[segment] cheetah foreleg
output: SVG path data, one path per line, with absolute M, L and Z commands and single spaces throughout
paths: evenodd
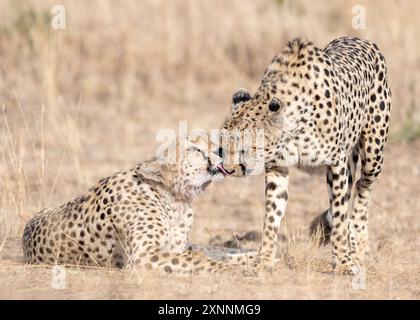
M 178 253 L 159 250 L 160 249 L 155 249 L 144 252 L 138 255 L 138 257 L 130 260 L 134 262 L 134 266 L 144 267 L 147 269 L 153 269 L 163 271 L 167 273 L 188 273 L 197 274 L 204 273 L 215 274 L 230 271 L 239 271 L 240 269 L 234 266 L 228 264 L 222 261 L 217 261 L 209 257 L 200 251 L 188 250 L 182 253 Z
M 282 218 L 284 217 L 288 199 L 289 172 L 287 168 L 274 167 L 266 169 L 266 194 L 265 213 L 262 237 L 262 244 L 258 255 L 255 260 L 255 267 L 257 270 L 266 269 L 271 269 L 275 262 L 275 257 L 277 250 L 277 240 Z
M 215 260 L 224 262 L 231 265 L 235 265 L 248 266 L 252 267 L 255 263 L 255 259 L 259 251 L 252 249 L 236 249 L 223 247 L 213 246 L 190 245 L 190 249 L 203 252 L 207 256 Z
M 354 264 L 350 247 L 350 243 L 354 240 L 349 228 L 348 205 L 349 200 L 348 195 L 347 160 L 345 158 L 329 168 L 332 179 L 331 196 L 330 202 L 332 217 L 332 228 L 331 237 L 333 257 L 333 268 L 337 267 L 342 271 L 348 273 L 354 273 L 357 269 Z

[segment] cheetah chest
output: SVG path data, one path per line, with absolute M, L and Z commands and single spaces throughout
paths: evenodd
M 171 211 L 168 217 L 169 231 L 169 247 L 171 251 L 176 252 L 181 252 L 185 251 L 187 245 L 188 237 L 192 224 L 193 220 L 193 212 L 191 207 L 189 204 L 181 202 L 174 202 L 171 207 Z

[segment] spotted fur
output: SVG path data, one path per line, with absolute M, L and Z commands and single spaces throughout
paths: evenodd
M 194 145 L 187 148 L 184 158 L 177 164 L 163 163 L 156 158 L 139 164 L 133 168 L 102 179 L 85 194 L 61 206 L 43 210 L 27 223 L 23 237 L 23 251 L 27 263 L 40 264 L 93 265 L 103 267 L 121 268 L 137 266 L 162 270 L 169 273 L 176 271 L 183 272 L 203 272 L 214 273 L 229 270 L 234 267 L 229 264 L 241 262 L 240 256 L 230 252 L 224 255 L 208 248 L 192 246 L 188 242 L 188 235 L 193 221 L 192 200 L 206 188 L 215 173 L 210 170 L 207 155 Z
M 391 106 L 391 92 L 389 86 L 385 60 L 375 43 L 357 38 L 343 37 L 333 41 L 322 49 L 307 41 L 296 39 L 288 43 L 284 50 L 272 60 L 264 74 L 261 85 L 254 95 L 243 89 L 234 94 L 232 111 L 221 127 L 229 132 L 264 129 L 264 143 L 263 156 L 266 173 L 266 210 L 262 245 L 256 262 L 263 267 L 270 267 L 276 253 L 277 234 L 288 201 L 288 168 L 293 166 L 311 170 L 318 167 L 326 167 L 330 207 L 321 219 L 331 230 L 333 265 L 347 272 L 352 272 L 363 263 L 368 246 L 368 205 L 372 187 L 382 169 L 384 149 L 388 134 Z M 248 160 L 243 156 L 239 164 L 224 160 L 223 171 L 236 176 L 242 176 L 248 173 Z M 229 141 L 229 150 L 223 150 L 233 159 L 235 153 L 259 155 L 256 143 L 248 150 L 235 150 Z M 359 158 L 361 163 L 361 177 L 356 183 L 352 211 L 348 205 Z

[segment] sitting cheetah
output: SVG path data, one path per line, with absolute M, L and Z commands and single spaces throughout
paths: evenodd
M 225 159 L 218 167 L 225 175 L 242 176 L 250 173 L 249 164 L 262 154 L 266 175 L 266 210 L 262 243 L 256 262 L 258 267 L 270 267 L 276 252 L 276 242 L 281 220 L 284 215 L 288 198 L 289 167 L 294 166 L 304 169 L 326 167 L 329 194 L 330 208 L 319 220 L 327 224 L 330 220 L 333 263 L 339 270 L 351 273 L 358 272 L 363 265 L 368 243 L 368 204 L 373 184 L 381 171 L 390 118 L 391 104 L 391 93 L 388 83 L 385 59 L 374 43 L 356 38 L 344 37 L 332 41 L 325 49 L 318 48 L 310 42 L 296 39 L 288 43 L 284 50 L 274 58 L 265 72 L 260 87 L 253 96 L 245 88 L 234 93 L 231 113 L 221 128 L 229 133 L 262 130 L 264 144 L 261 149 L 253 140 L 250 148 L 234 150 L 233 145 L 239 139 L 225 139 L 221 136 L 222 146 L 218 153 Z M 352 209 L 349 213 L 348 206 L 359 156 L 361 160 L 361 176 L 356 185 Z M 239 156 L 237 163 L 225 158 Z
M 193 246 L 187 243 L 188 236 L 193 220 L 191 201 L 204 191 L 218 172 L 211 170 L 205 149 L 190 141 L 185 148 L 186 152 L 178 164 L 165 163 L 156 158 L 139 164 L 131 169 L 100 180 L 98 184 L 90 189 L 88 193 L 61 206 L 43 210 L 27 223 L 23 237 L 23 249 L 26 262 L 33 263 L 79 265 L 90 265 L 120 268 L 132 266 L 139 266 L 163 270 L 169 273 L 177 271 L 182 272 L 203 272 L 214 273 L 234 268 L 230 264 L 212 259 L 202 253 L 200 249 L 220 260 L 235 263 L 241 261 L 241 255 L 236 256 L 231 252 L 223 251 L 224 255 L 211 248 Z

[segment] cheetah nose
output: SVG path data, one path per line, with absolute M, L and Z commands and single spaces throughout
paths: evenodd
M 222 159 L 226 158 L 225 157 L 225 150 L 221 147 L 219 147 L 217 151 L 214 152 L 214 154 L 215 154 Z

